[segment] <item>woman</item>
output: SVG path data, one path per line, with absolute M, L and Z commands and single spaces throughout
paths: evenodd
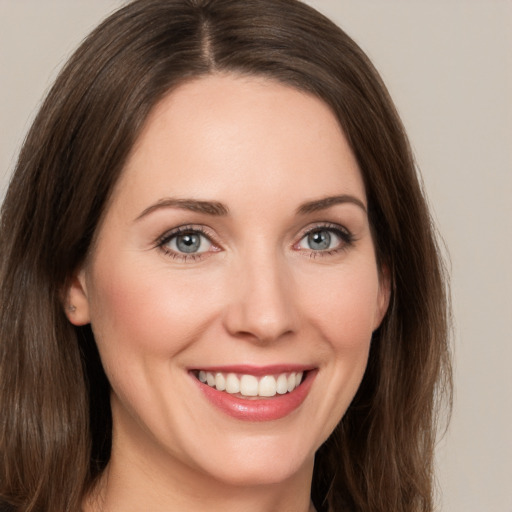
M 432 462 L 438 401 L 450 385 L 444 276 L 429 215 L 418 181 L 407 139 L 384 85 L 362 51 L 341 30 L 311 8 L 295 0 L 137 0 L 111 16 L 87 38 L 63 70 L 44 103 L 25 142 L 2 209 L 0 327 L 2 435 L 1 498 L 9 510 L 157 510 L 432 511 Z

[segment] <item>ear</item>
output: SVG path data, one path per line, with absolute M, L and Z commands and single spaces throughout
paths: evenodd
M 379 287 L 377 299 L 375 319 L 374 322 L 373 330 L 375 330 L 380 326 L 389 306 L 391 291 L 391 280 L 389 268 L 385 265 L 382 265 L 379 274 Z
M 85 273 L 85 271 L 82 267 L 78 272 L 72 275 L 66 286 L 64 296 L 64 301 L 65 313 L 68 319 L 73 325 L 80 326 L 90 323 L 89 299 L 88 301 Z

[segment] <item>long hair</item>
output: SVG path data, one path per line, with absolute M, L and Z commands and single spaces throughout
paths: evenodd
M 332 108 L 358 161 L 366 188 L 370 223 L 379 265 L 388 269 L 392 285 L 390 307 L 380 328 L 373 335 L 367 370 L 355 398 L 338 426 L 316 455 L 311 497 L 319 511 L 426 512 L 433 511 L 433 458 L 437 413 L 445 392 L 449 402 L 451 386 L 446 281 L 434 231 L 405 132 L 381 79 L 361 49 L 339 28 L 319 13 L 297 0 L 136 0 L 109 17 L 84 41 L 61 72 L 43 104 L 24 143 L 1 211 L 0 247 L 0 499 L 17 511 L 76 511 L 110 459 L 111 419 L 108 382 L 103 372 L 90 327 L 72 327 L 63 311 L 62 294 L 68 279 L 87 255 L 123 166 L 151 109 L 170 91 L 188 80 L 217 72 L 263 76 L 316 96 Z

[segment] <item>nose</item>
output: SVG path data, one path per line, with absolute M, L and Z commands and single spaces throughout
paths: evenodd
M 294 299 L 294 290 L 292 274 L 286 263 L 275 256 L 248 259 L 233 272 L 230 281 L 228 306 L 225 311 L 224 320 L 225 327 L 232 336 L 248 339 L 252 341 L 266 343 L 279 339 L 296 331 L 299 317 Z

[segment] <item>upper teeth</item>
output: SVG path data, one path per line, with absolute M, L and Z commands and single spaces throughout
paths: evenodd
M 271 397 L 277 394 L 283 394 L 293 391 L 301 382 L 303 376 L 303 372 L 298 372 L 284 373 L 277 375 L 266 375 L 259 378 L 253 375 L 247 374 L 239 375 L 232 373 L 225 374 L 220 372 L 207 372 L 202 370 L 197 374 L 200 381 L 220 391 L 225 391 L 231 394 L 239 393 L 244 396 L 251 397 L 259 396 L 262 397 Z

